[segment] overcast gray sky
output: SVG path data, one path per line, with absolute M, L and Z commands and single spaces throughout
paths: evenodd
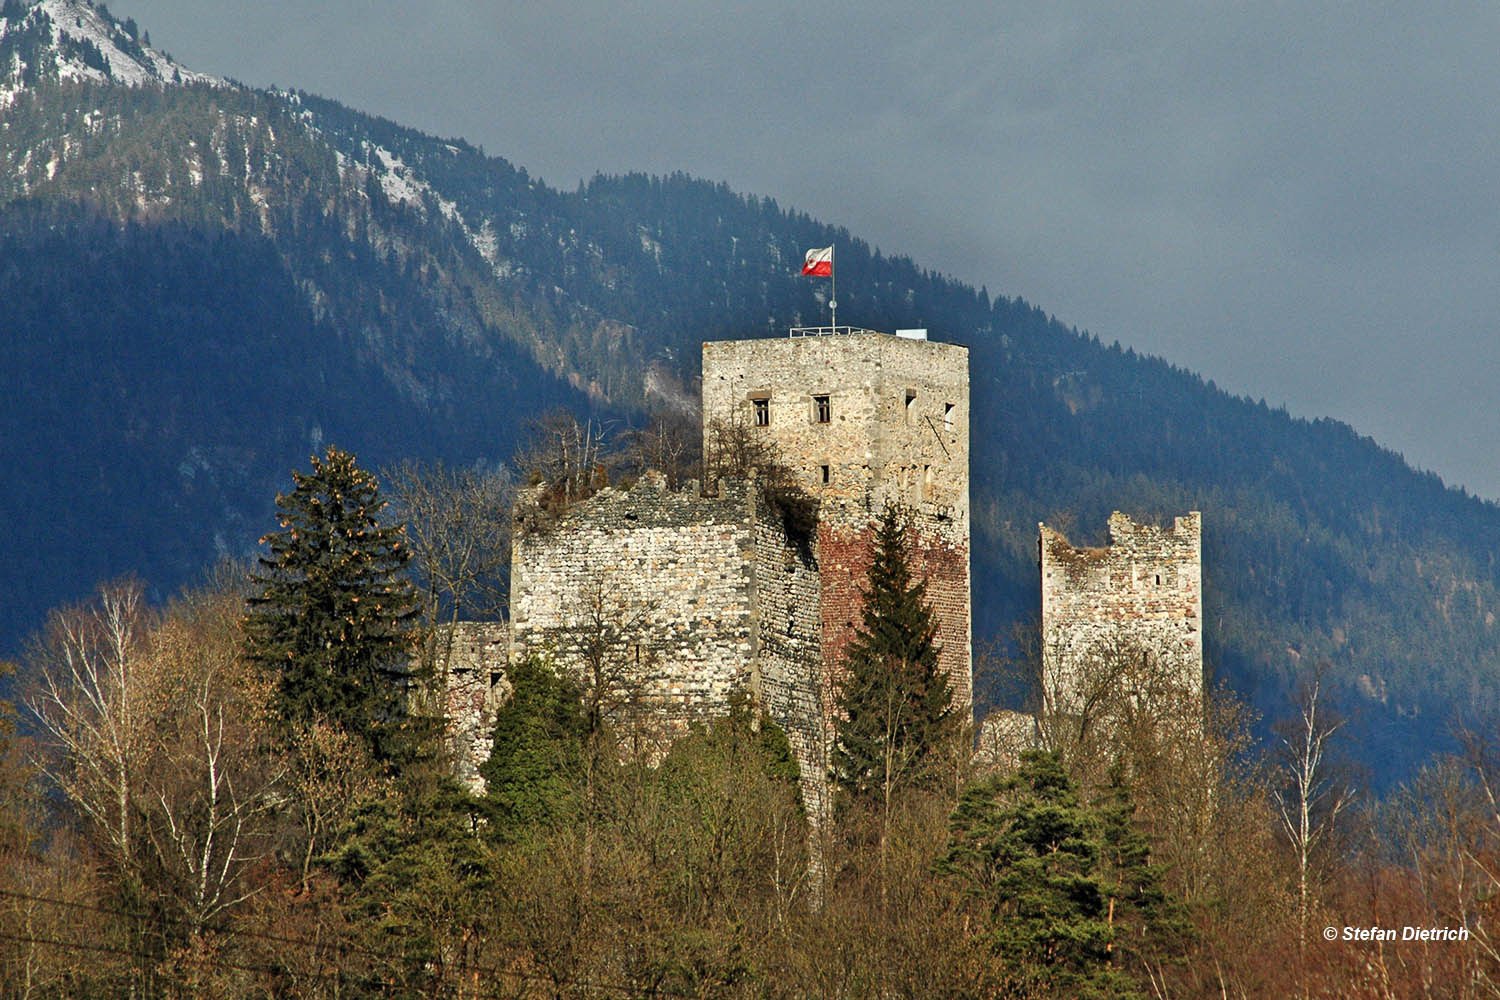
M 1023 297 L 1068 323 L 1185 366 L 1227 388 L 1309 416 L 1336 416 L 1454 484 L 1500 499 L 1497 338 L 1500 306 L 1500 3 L 1485 2 L 1258 2 L 1048 3 L 789 0 L 519 2 L 348 0 L 115 0 L 114 14 L 133 17 L 181 63 L 251 84 L 298 87 L 442 136 L 461 136 L 565 190 L 595 173 L 684 171 L 844 226 L 880 247 L 999 294 Z

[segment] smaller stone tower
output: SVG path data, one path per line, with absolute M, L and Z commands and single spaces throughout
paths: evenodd
M 1110 544 L 1102 548 L 1073 547 L 1061 533 L 1039 524 L 1039 557 L 1041 578 L 1043 695 L 1050 709 L 1066 712 L 1084 696 L 1091 675 L 1112 658 L 1126 657 L 1148 661 L 1145 665 L 1187 692 L 1201 697 L 1203 677 L 1201 546 L 1201 515 L 1197 510 L 1176 519 L 1170 529 L 1139 523 L 1117 511 L 1108 520 Z

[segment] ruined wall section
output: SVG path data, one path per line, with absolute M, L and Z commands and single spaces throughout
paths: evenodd
M 949 677 L 955 704 L 966 717 L 972 701 L 969 493 L 969 373 L 966 347 L 865 332 L 852 335 L 704 343 L 703 348 L 703 407 L 705 444 L 714 420 L 739 422 L 766 436 L 820 506 L 818 552 L 822 583 L 823 700 L 830 705 L 846 647 L 859 623 L 863 587 L 872 555 L 873 525 L 889 500 L 910 510 L 914 569 L 928 581 L 928 595 L 939 620 L 940 664 Z M 758 426 L 757 409 L 763 403 L 767 421 Z
M 1109 519 L 1110 544 L 1103 548 L 1073 547 L 1061 533 L 1039 524 L 1044 685 L 1044 696 L 1055 700 L 1076 697 L 1092 659 L 1120 651 L 1147 652 L 1176 674 L 1183 689 L 1201 696 L 1203 677 L 1201 542 L 1201 514 L 1195 511 L 1175 519 L 1171 529 L 1140 523 L 1117 511 Z
M 748 689 L 764 711 L 784 729 L 802 772 L 802 792 L 811 816 L 822 816 L 828 805 L 825 715 L 819 683 L 821 630 L 819 572 L 813 539 L 791 538 L 780 514 L 765 505 L 754 482 L 720 482 L 714 495 L 702 496 L 694 483 L 679 491 L 667 490 L 659 476 L 649 475 L 629 491 L 608 489 L 557 514 L 539 507 L 536 493 L 524 495 L 516 507 L 511 592 L 511 656 L 545 655 L 578 674 L 585 672 L 585 646 L 599 635 L 600 617 L 622 624 L 607 635 L 609 659 L 621 668 L 640 716 L 658 724 L 663 739 L 682 734 L 689 723 L 727 712 L 732 691 Z
M 454 759 L 455 775 L 471 792 L 483 795 L 485 784 L 478 770 L 492 752 L 494 727 L 498 710 L 512 690 L 504 672 L 508 661 L 509 629 L 505 623 L 461 622 L 453 626 L 439 628 L 433 637 L 432 656 L 439 669 L 445 672 L 445 735 Z
M 755 524 L 752 487 L 743 483 L 723 483 L 717 496 L 701 496 L 696 483 L 676 492 L 665 488 L 660 476 L 648 476 L 628 491 L 608 489 L 557 514 L 538 507 L 535 493 L 524 496 L 516 506 L 511 587 L 512 658 L 546 654 L 566 669 L 584 672 L 588 645 L 602 638 L 610 661 L 630 690 L 615 695 L 637 703 L 640 715 L 661 721 L 668 736 L 683 730 L 691 720 L 724 711 L 734 689 L 755 687 Z
M 757 504 L 755 528 L 755 605 L 757 624 L 757 672 L 761 707 L 785 732 L 800 769 L 804 805 L 815 822 L 826 818 L 831 804 L 828 787 L 828 748 L 830 741 L 822 687 L 821 648 L 821 593 L 819 567 L 811 540 L 790 538 L 777 512 Z

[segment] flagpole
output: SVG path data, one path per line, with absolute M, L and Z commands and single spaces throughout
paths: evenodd
M 837 306 L 836 295 L 836 260 L 835 245 L 830 245 L 830 267 L 831 289 L 830 299 L 831 325 L 832 330 L 836 333 L 836 310 Z

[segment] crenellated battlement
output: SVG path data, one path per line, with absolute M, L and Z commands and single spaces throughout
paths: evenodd
M 1201 695 L 1203 676 L 1201 514 L 1195 511 L 1175 518 L 1171 528 L 1136 521 L 1117 510 L 1108 518 L 1109 546 L 1076 548 L 1059 532 L 1039 523 L 1039 562 L 1042 604 L 1043 694 L 1053 707 L 1065 710 L 1085 686 L 1085 675 L 1110 657 L 1152 658 L 1171 673 L 1182 688 Z

